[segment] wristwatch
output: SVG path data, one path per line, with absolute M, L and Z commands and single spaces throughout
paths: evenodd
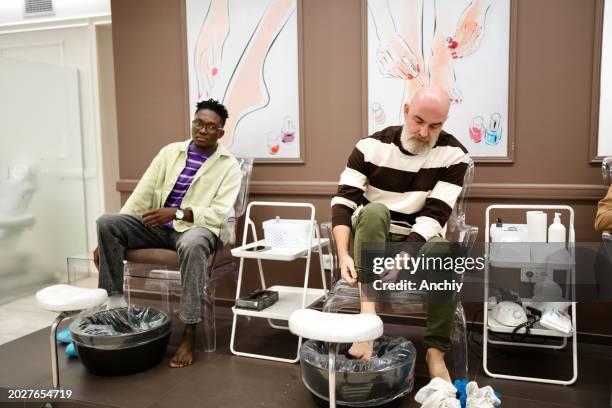
M 183 220 L 184 216 L 184 212 L 183 210 L 179 208 L 175 213 L 175 219 L 181 221 L 179 220 Z

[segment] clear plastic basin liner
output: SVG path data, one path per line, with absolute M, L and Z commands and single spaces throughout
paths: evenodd
M 357 407 L 380 405 L 407 394 L 412 390 L 414 382 L 414 365 L 416 357 L 416 350 L 410 341 L 402 337 L 394 338 L 383 336 L 374 341 L 373 354 L 372 358 L 366 362 L 348 357 L 348 350 L 351 344 L 340 344 L 335 364 L 336 378 L 336 395 L 338 404 Z M 301 346 L 300 355 L 303 381 L 307 388 L 319 398 L 328 400 L 328 344 L 318 341 L 308 340 Z
M 171 321 L 168 315 L 162 311 L 151 307 L 131 306 L 98 311 L 80 316 L 70 325 L 71 335 L 75 343 L 100 349 L 119 349 L 132 347 L 155 340 L 168 334 L 171 327 Z

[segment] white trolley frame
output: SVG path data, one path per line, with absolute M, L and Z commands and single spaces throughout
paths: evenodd
M 318 302 L 327 295 L 327 287 L 322 257 L 322 247 L 328 239 L 321 239 L 318 225 L 315 219 L 315 208 L 311 203 L 273 202 L 253 201 L 247 206 L 243 236 L 242 245 L 232 250 L 232 255 L 240 258 L 240 262 L 236 295 L 236 299 L 240 298 L 245 258 L 257 259 L 261 288 L 279 292 L 279 299 L 276 303 L 261 311 L 244 309 L 232 307 L 233 317 L 230 345 L 231 352 L 236 355 L 282 362 L 295 363 L 299 361 L 299 351 L 302 340 L 302 336 L 298 336 L 296 358 L 284 358 L 268 355 L 243 352 L 236 350 L 235 345 L 237 315 L 266 318 L 270 327 L 277 329 L 288 330 L 288 326 L 282 326 L 274 323 L 273 320 L 288 320 L 292 312 L 301 308 L 306 308 Z M 271 248 L 262 252 L 248 251 L 249 248 L 266 244 L 264 240 L 258 240 L 255 225 L 251 219 L 251 211 L 252 207 L 301 207 L 310 209 L 310 245 L 303 248 Z M 303 287 L 274 286 L 268 287 L 266 283 L 261 260 L 292 261 L 300 258 L 306 258 Z M 308 288 L 311 254 L 318 251 L 323 289 Z M 253 236 L 254 242 L 247 242 L 249 228 Z
M 544 328 L 530 330 L 532 335 L 558 337 L 564 339 L 560 345 L 552 345 L 534 344 L 492 340 L 488 337 L 490 329 L 488 311 L 489 289 L 489 265 L 491 261 L 490 254 L 490 210 L 506 209 L 527 210 L 564 210 L 569 212 L 570 216 L 568 232 L 568 243 L 575 243 L 574 220 L 574 211 L 570 206 L 562 205 L 492 205 L 486 208 L 485 248 L 485 268 L 483 334 L 483 368 L 486 374 L 494 378 L 566 385 L 572 384 L 577 380 L 578 372 L 577 349 L 577 336 L 576 303 L 572 301 L 571 315 L 574 332 L 570 335 Z M 572 350 L 573 376 L 568 380 L 563 380 L 493 373 L 488 367 L 488 343 L 492 344 L 519 347 L 543 348 L 552 349 L 561 349 L 567 346 L 567 337 L 572 337 Z M 575 294 L 575 267 L 568 272 L 568 280 L 569 286 L 572 290 L 572 300 Z

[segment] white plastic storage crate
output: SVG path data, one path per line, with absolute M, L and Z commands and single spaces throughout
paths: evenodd
M 265 241 L 268 246 L 279 248 L 294 248 L 307 247 L 311 244 L 309 233 L 311 223 L 309 220 L 289 219 L 281 219 L 277 217 L 276 219 L 271 219 L 263 222 L 264 236 Z M 313 229 L 313 238 L 314 236 L 314 227 Z

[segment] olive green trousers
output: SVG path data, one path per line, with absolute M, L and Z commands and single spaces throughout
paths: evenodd
M 407 236 L 389 233 L 391 219 L 389 210 L 385 205 L 377 203 L 370 203 L 359 212 L 356 223 L 352 229 L 350 250 L 353 257 L 360 282 L 367 284 L 378 278 L 370 269 L 363 266 L 362 249 L 364 243 L 402 242 Z M 427 348 L 432 347 L 446 352 L 450 349 L 452 344 L 451 340 L 454 316 L 457 304 L 457 295 L 450 293 L 439 293 L 435 295 L 428 293 L 427 312 L 427 328 L 424 343 Z M 450 245 L 443 245 L 449 241 L 439 237 L 434 237 L 422 246 L 419 253 L 428 256 L 444 256 Z M 450 275 L 448 271 L 427 271 L 427 282 L 439 282 L 452 279 L 460 280 L 462 275 L 456 274 Z

